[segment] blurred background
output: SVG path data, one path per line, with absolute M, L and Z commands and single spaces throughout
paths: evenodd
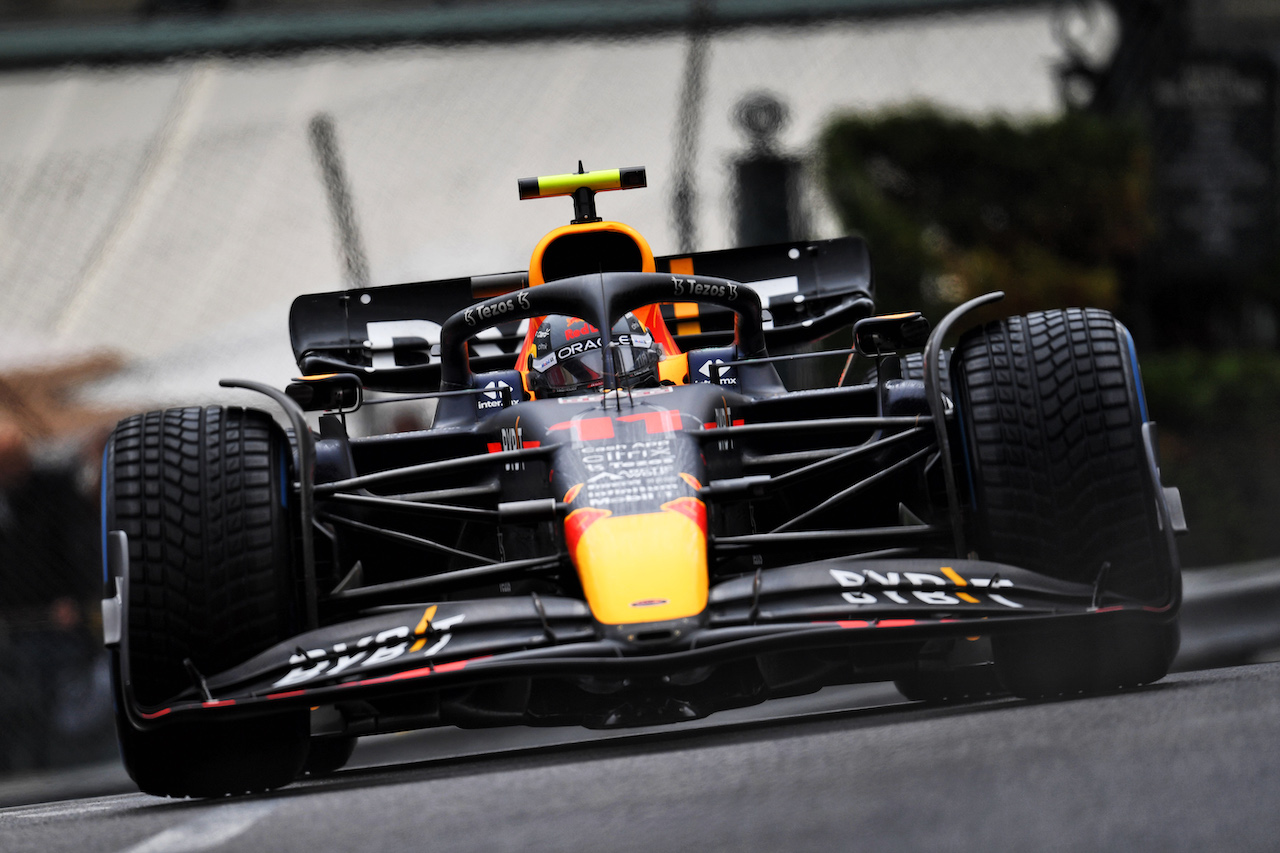
M 111 695 L 100 647 L 99 454 L 119 416 L 171 404 L 262 403 L 217 388 L 227 375 L 282 385 L 294 374 L 286 323 L 290 300 L 307 292 L 523 269 L 539 237 L 571 216 L 564 201 L 517 202 L 517 177 L 644 164 L 649 189 L 601 197 L 601 215 L 638 227 L 659 254 L 860 232 L 870 242 L 881 309 L 923 307 L 936 322 L 950 306 L 992 288 L 1006 290 L 1005 313 L 1088 303 L 1114 310 L 1136 335 L 1167 482 L 1181 487 L 1192 532 L 1180 542 L 1185 566 L 1261 565 L 1280 555 L 1280 268 L 1276 61 L 1280 54 L 1280 3 L 1263 0 L 793 0 L 22 0 L 0 0 L 0 775 L 112 760 Z

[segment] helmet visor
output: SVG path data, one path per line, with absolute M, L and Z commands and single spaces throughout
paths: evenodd
M 554 363 L 542 370 L 542 381 L 558 396 L 603 387 L 605 374 L 603 350 L 598 346 L 575 353 L 571 347 L 562 348 Z M 633 387 L 651 377 L 657 358 L 652 350 L 653 344 L 652 337 L 646 334 L 629 333 L 617 335 L 610 345 L 618 387 Z
M 603 386 L 603 361 L 600 349 L 595 349 L 567 358 L 561 359 L 543 371 L 543 380 L 557 396 L 598 387 Z

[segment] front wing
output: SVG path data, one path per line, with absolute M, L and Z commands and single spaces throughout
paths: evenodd
M 106 606 L 120 660 L 123 704 L 133 725 L 146 729 L 179 718 L 246 715 L 408 692 L 527 677 L 621 677 L 668 674 L 773 652 L 870 644 L 923 642 L 930 639 L 1045 629 L 1050 623 L 1088 619 L 1171 621 L 1177 609 L 1176 589 L 1167 602 L 1134 601 L 1098 607 L 1090 586 L 1059 581 L 1011 566 L 976 560 L 860 560 L 841 558 L 781 568 L 725 581 L 711 588 L 707 610 L 699 618 L 638 626 L 597 626 L 584 602 L 568 598 L 535 596 L 456 601 L 379 608 L 375 613 L 294 636 L 234 668 L 207 677 L 193 671 L 193 687 L 158 707 L 138 705 L 129 687 L 126 611 L 127 573 L 116 574 L 116 595 Z

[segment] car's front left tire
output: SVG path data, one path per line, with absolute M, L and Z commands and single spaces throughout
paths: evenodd
M 155 707 L 194 685 L 195 674 L 217 674 L 284 639 L 296 630 L 298 605 L 291 556 L 292 533 L 287 506 L 290 454 L 283 432 L 264 412 L 228 407 L 159 410 L 120 421 L 104 452 L 104 529 L 124 531 L 128 538 L 127 660 L 130 692 L 139 705 Z M 117 726 L 124 765 L 142 791 L 163 796 L 213 796 L 261 791 L 287 784 L 299 774 L 307 755 L 309 724 L 306 710 L 228 721 L 170 722 L 142 731 L 131 725 L 117 696 Z M 124 686 L 119 650 L 116 654 L 116 688 Z

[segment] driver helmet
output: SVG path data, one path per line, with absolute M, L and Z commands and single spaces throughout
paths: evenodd
M 545 318 L 535 334 L 528 372 L 529 389 L 536 398 L 560 397 L 602 388 L 604 379 L 602 349 L 604 343 L 599 329 L 585 320 L 559 315 L 552 315 Z M 652 387 L 660 384 L 658 364 L 663 354 L 662 348 L 631 313 L 625 313 L 615 324 L 612 331 L 614 367 L 618 374 L 616 388 Z

